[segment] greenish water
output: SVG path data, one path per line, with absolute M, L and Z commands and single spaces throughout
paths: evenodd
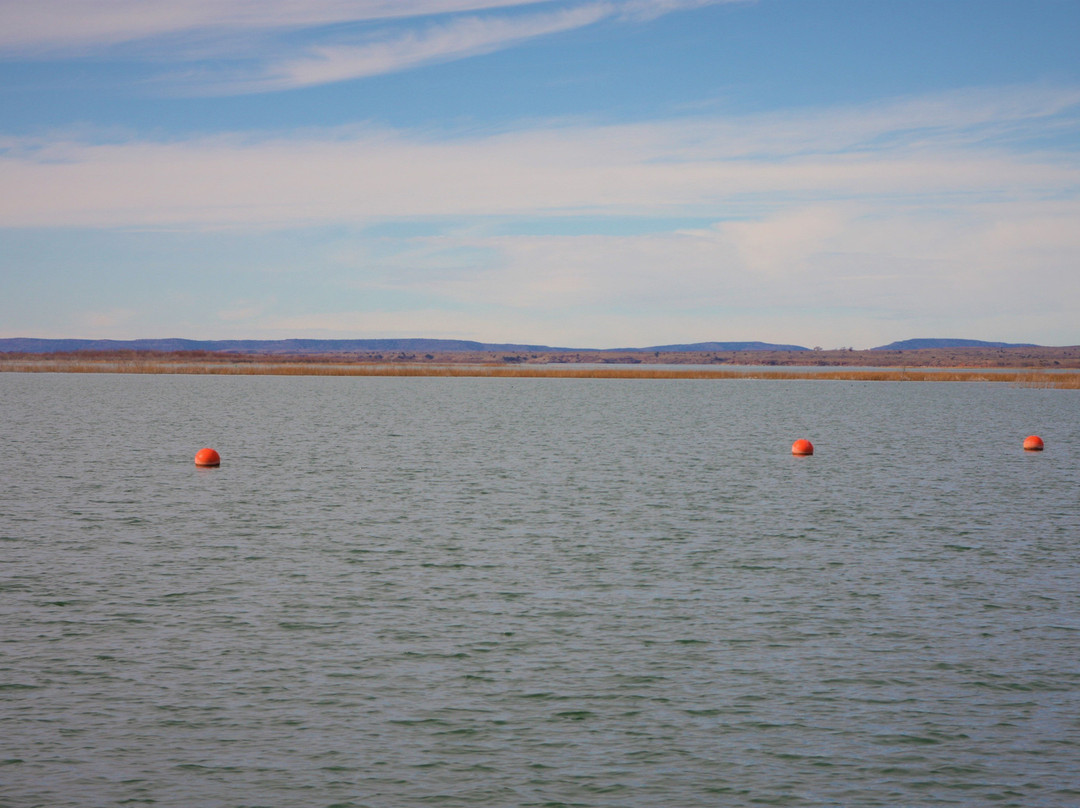
M 421 379 L 0 374 L 0 434 L 5 452 L 0 514 L 0 806 L 561 806 L 1066 806 L 1080 804 L 1080 454 L 1080 391 L 1018 389 L 1002 384 L 516 379 Z M 192 455 L 204 444 L 219 449 L 222 467 L 196 470 Z M 790 456 L 797 436 L 814 441 L 814 457 Z M 1047 451 L 1025 454 L 1020 442 L 1037 431 Z

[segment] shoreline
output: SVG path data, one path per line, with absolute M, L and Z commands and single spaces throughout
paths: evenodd
M 363 351 L 260 351 L 190 350 L 82 349 L 60 352 L 0 352 L 0 364 L 66 361 L 93 362 L 146 362 L 232 364 L 273 363 L 277 364 L 356 365 L 386 364 L 519 366 L 524 365 L 661 365 L 727 367 L 759 366 L 784 367 L 935 368 L 964 369 L 1080 369 L 1080 345 L 1059 347 L 1023 347 L 1001 348 L 982 347 L 893 350 L 816 349 L 808 350 L 669 351 L 568 349 L 532 350 Z
M 466 363 L 438 361 L 433 357 L 424 361 L 377 361 L 331 357 L 278 357 L 262 355 L 186 355 L 64 356 L 42 355 L 0 356 L 0 372 L 25 373 L 106 373 L 174 375 L 253 375 L 395 377 L 520 378 L 609 379 L 684 379 L 717 380 L 732 379 L 924 382 L 1003 382 L 1030 388 L 1080 389 L 1080 368 L 1056 367 L 1016 368 L 1009 366 L 954 367 L 912 364 L 904 367 L 890 367 L 790 364 L 753 365 L 689 363 L 665 363 L 664 367 L 650 366 L 662 363 L 622 362 L 589 363 L 496 361 Z

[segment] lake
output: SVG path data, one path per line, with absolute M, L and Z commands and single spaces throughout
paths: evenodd
M 1073 806 L 1080 796 L 1080 391 L 1018 388 L 1003 383 L 201 376 L 0 373 L 0 438 L 5 452 L 0 506 L 0 806 L 263 806 L 695 808 L 699 806 Z M 191 459 L 203 445 L 221 452 L 221 468 L 197 469 Z M 813 457 L 791 456 L 791 442 L 812 439 Z M 1040 454 L 1021 451 L 1031 432 L 1047 441 Z

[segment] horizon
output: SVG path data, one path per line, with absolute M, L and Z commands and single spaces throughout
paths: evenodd
M 66 337 L 49 338 L 35 337 L 0 337 L 0 352 L 4 351 L 7 344 L 23 341 L 46 343 L 164 343 L 177 342 L 202 344 L 225 343 L 276 343 L 280 342 L 329 343 L 447 343 L 475 344 L 481 350 L 518 350 L 584 352 L 648 352 L 660 350 L 675 352 L 751 352 L 758 351 L 831 352 L 892 350 L 937 350 L 953 348 L 1000 348 L 1005 349 L 1024 348 L 1057 349 L 1078 347 L 1073 345 L 1050 345 L 955 338 L 910 338 L 874 346 L 842 346 L 828 347 L 798 343 L 776 343 L 759 340 L 706 340 L 690 343 L 661 342 L 651 345 L 629 346 L 590 347 L 509 341 L 494 342 L 411 336 L 388 338 L 371 337 L 359 338 L 326 338 L 292 337 L 276 339 L 254 339 L 239 337 L 216 340 L 181 337 L 144 337 L 125 339 Z M 424 348 L 413 346 L 416 350 L 440 350 L 429 345 Z M 935 345 L 913 346 L 909 343 L 939 343 Z M 443 351 L 465 350 L 461 348 L 442 347 Z M 388 349 L 388 345 L 364 350 Z
M 910 0 L 902 4 L 841 0 L 422 0 L 410 3 L 263 0 L 256 15 L 244 0 L 178 6 L 165 0 L 0 0 L 0 323 L 7 334 L 43 339 L 145 339 L 149 332 L 185 333 L 180 339 L 442 339 L 507 344 L 626 346 L 748 341 L 871 349 L 926 333 L 963 334 L 956 338 L 1058 347 L 1080 344 L 1075 314 L 1080 289 L 1080 61 L 1074 57 L 1080 4 L 1040 0 Z

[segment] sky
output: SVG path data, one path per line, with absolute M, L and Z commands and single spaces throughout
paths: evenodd
M 868 348 L 907 338 L 950 337 L 1057 345 L 1080 345 L 1080 1 L 1062 0 L 0 0 L 0 337 L 255 339 L 421 337 L 588 348 L 752 340 L 813 346 Z

